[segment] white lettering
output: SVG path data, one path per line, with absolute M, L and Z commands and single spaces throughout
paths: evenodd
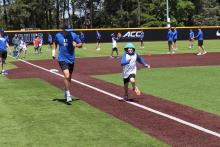
M 140 38 L 141 36 L 141 31 L 129 31 L 121 37 L 125 38 Z

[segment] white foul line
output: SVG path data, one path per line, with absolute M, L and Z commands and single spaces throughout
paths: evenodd
M 151 112 L 164 117 L 175 121 L 185 125 L 189 126 L 193 128 L 201 131 L 215 136 L 220 138 L 220 134 L 216 132 L 210 130 L 200 126 L 186 121 L 170 115 L 153 109 L 142 105 L 137 103 L 133 102 L 126 101 L 126 103 L 128 103 L 132 105 L 143 109 Z M 99 92 L 107 95 L 119 100 L 122 100 L 123 98 L 116 95 L 100 89 L 95 87 L 79 81 L 74 79 L 71 79 L 71 81 L 72 81 L 79 84 L 92 89 Z M 36 65 L 24 60 L 18 59 L 18 60 L 35 67 L 48 72 L 52 73 L 61 77 L 65 77 L 64 76 L 60 74 L 49 70 L 40 66 Z M 10 56 L 10 57 L 14 58 L 11 56 Z

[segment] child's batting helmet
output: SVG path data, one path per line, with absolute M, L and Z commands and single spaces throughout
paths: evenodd
M 135 50 L 135 46 L 131 43 L 127 43 L 124 48 L 124 49 L 126 52 L 128 48 L 132 48 L 134 52 Z

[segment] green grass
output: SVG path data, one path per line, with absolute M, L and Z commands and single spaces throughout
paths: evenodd
M 3 76 L 0 76 L 0 87 L 1 91 L 0 100 L 0 142 L 0 146 L 5 147 L 10 147 L 14 146 L 19 147 L 68 147 L 72 146 L 77 147 L 113 147 L 111 146 L 120 147 L 141 147 L 152 146 L 156 147 L 161 146 L 168 146 L 166 145 L 123 122 L 115 118 L 92 107 L 81 100 L 72 102 L 74 104 L 70 106 L 58 101 L 53 101 L 53 99 L 59 99 L 63 98 L 63 92 L 60 90 L 41 80 L 37 79 L 10 80 Z
M 153 68 L 149 70 L 142 69 L 137 72 L 137 84 L 141 91 L 147 94 L 150 94 L 171 101 L 175 102 L 195 108 L 201 110 L 220 115 L 220 101 L 219 97 L 220 93 L 219 91 L 220 83 L 217 81 L 220 81 L 220 66 L 206 66 L 204 67 L 195 67 L 173 68 Z M 113 83 L 117 84 L 122 86 L 123 85 L 122 81 L 121 74 L 114 74 L 110 75 L 106 75 L 96 76 L 97 78 Z
M 109 56 L 111 52 L 112 48 L 112 43 L 101 43 L 101 51 L 95 51 L 96 45 L 97 44 L 91 43 L 85 45 L 86 49 L 76 49 L 76 57 L 80 58 L 85 57 L 92 57 Z M 140 44 L 139 42 L 133 42 L 136 47 L 136 51 L 140 54 L 166 54 L 168 50 L 167 43 L 166 41 L 157 41 L 155 42 L 145 42 L 145 47 L 146 48 L 142 49 L 139 48 Z M 43 53 L 39 55 L 34 54 L 34 49 L 32 45 L 28 45 L 28 51 L 27 60 L 34 60 L 51 59 L 51 52 L 47 45 L 44 45 L 42 49 Z M 177 44 L 178 44 L 178 48 L 177 53 L 193 53 L 197 52 L 197 41 L 195 41 L 193 50 L 188 48 L 189 44 L 189 41 L 178 41 Z M 219 52 L 220 50 L 218 44 L 219 44 L 219 40 L 205 40 L 204 43 L 204 47 L 207 51 L 208 52 Z M 126 43 L 127 42 L 118 42 L 119 55 L 123 53 L 123 49 Z
M 36 146 L 55 147 L 67 147 L 71 146 L 78 147 L 108 147 L 112 146 L 121 147 L 127 147 L 168 146 L 149 136 L 127 124 L 94 108 L 82 101 L 74 101 L 72 106 L 68 106 L 58 101 L 53 101 L 53 99 L 59 99 L 63 97 L 63 92 L 47 83 L 38 79 L 10 80 L 0 74 L 0 88 L 1 92 L 0 99 L 0 146 L 7 147 L 15 146 L 22 147 L 32 147 Z M 197 67 L 158 69 L 142 70 L 138 71 L 137 79 L 138 85 L 143 92 L 149 94 L 161 97 L 165 99 L 193 107 L 202 110 L 219 115 L 220 111 L 219 106 L 220 102 L 218 98 L 219 94 L 218 90 L 220 86 L 219 81 L 220 70 L 218 66 L 210 67 Z M 80 58 L 87 57 L 92 57 L 109 56 L 111 51 L 111 43 L 102 43 L 101 51 L 95 51 L 95 44 L 86 44 L 87 49 L 76 49 L 76 57 Z M 137 48 L 136 50 L 141 54 L 165 54 L 167 51 L 167 42 L 145 42 L 145 49 L 138 49 L 140 42 L 134 42 Z M 33 46 L 29 46 L 28 54 L 26 57 L 27 60 L 34 60 L 51 59 L 51 52 L 46 45 L 42 48 L 43 53 L 39 55 L 34 55 Z M 191 50 L 188 47 L 188 41 L 178 41 L 178 53 L 196 52 L 197 46 L 195 41 L 195 48 Z M 98 76 L 98 78 L 122 85 L 122 79 L 120 74 L 108 75 Z M 219 40 L 206 40 L 205 47 L 208 52 L 219 52 L 218 44 Z M 7 60 L 7 69 L 11 69 L 16 67 L 10 62 L 15 60 L 9 57 Z M 123 46 L 126 44 L 119 41 L 118 45 L 120 54 L 123 52 Z

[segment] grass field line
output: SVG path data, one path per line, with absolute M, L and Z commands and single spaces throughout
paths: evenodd
M 141 108 L 145 110 L 156 114 L 172 120 L 177 122 L 188 126 L 201 131 L 212 135 L 220 138 L 220 133 L 210 130 L 198 125 L 188 122 L 184 120 L 171 115 L 167 114 L 145 106 L 134 102 L 126 101 L 126 103 L 128 103 L 139 108 Z M 79 81 L 72 78 L 71 81 L 79 84 L 94 90 L 96 91 L 104 94 L 119 100 L 123 99 L 123 98 L 114 94 L 100 89 L 85 83 Z M 18 60 L 30 65 L 39 69 L 43 70 L 61 77 L 65 77 L 61 74 L 57 73 L 45 68 L 29 62 L 21 59 L 18 59 Z M 15 57 L 9 56 L 13 58 Z

